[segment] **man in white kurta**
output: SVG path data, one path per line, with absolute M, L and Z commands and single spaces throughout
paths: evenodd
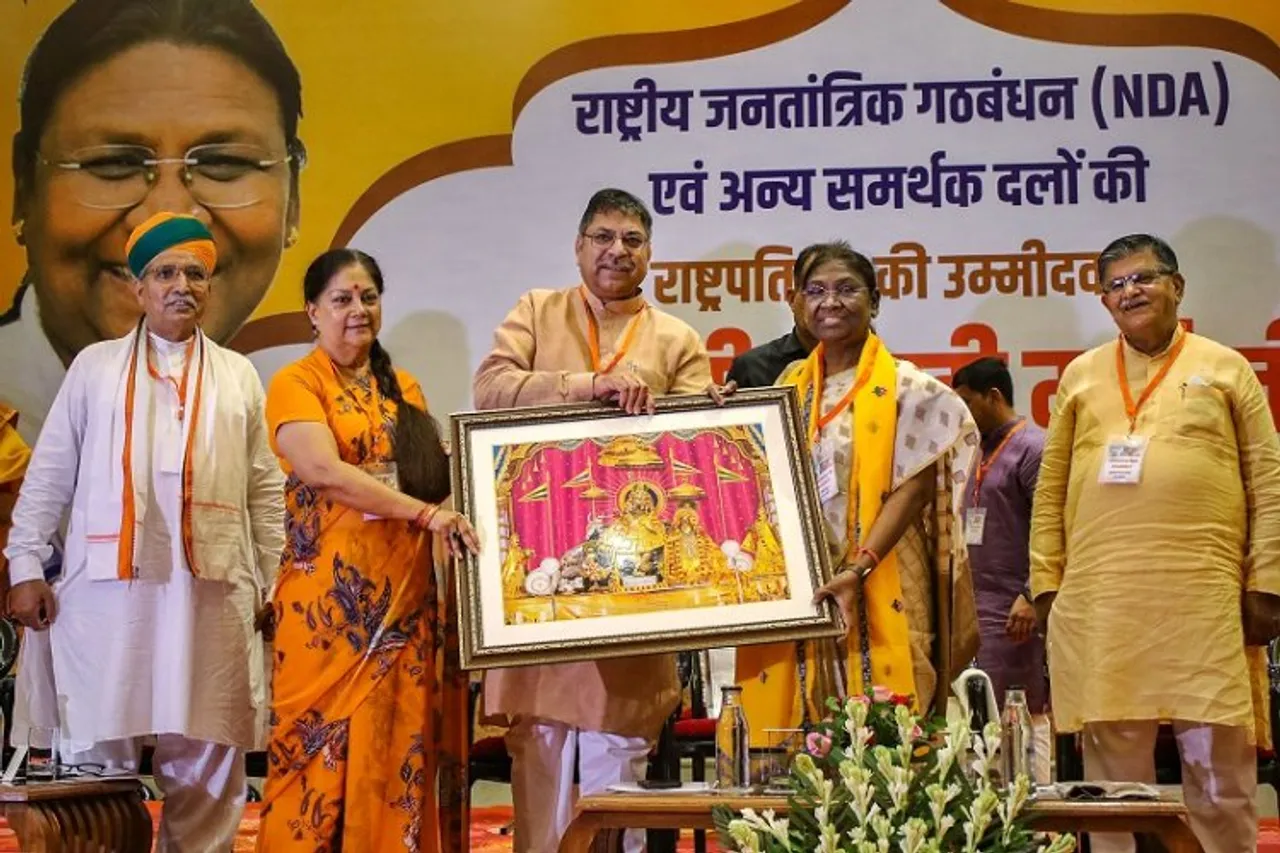
M 137 330 L 122 339 L 94 344 L 77 355 L 43 425 L 14 514 L 7 555 L 11 563 L 10 610 L 30 629 L 48 631 L 58 704 L 57 722 L 64 764 L 136 769 L 143 744 L 154 743 L 153 772 L 164 797 L 159 850 L 228 850 L 233 843 L 245 797 L 244 754 L 261 736 L 261 712 L 265 707 L 262 643 L 255 622 L 268 593 L 283 543 L 283 476 L 267 443 L 261 382 L 248 360 L 209 341 L 198 328 L 216 255 L 208 229 L 195 218 L 165 214 L 146 221 L 130 239 L 128 254 L 146 316 Z M 68 504 L 71 509 L 62 577 L 49 586 L 40 567 Z

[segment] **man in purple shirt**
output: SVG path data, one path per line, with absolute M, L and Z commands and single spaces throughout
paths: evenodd
M 982 458 L 970 476 L 965 492 L 965 538 L 971 563 L 981 640 L 977 663 L 988 674 L 1001 707 L 1008 687 L 1024 687 L 1036 734 L 1036 782 L 1049 783 L 1049 732 L 1044 638 L 1038 634 L 1029 588 L 1029 539 L 1032 504 L 1040 465 L 1045 432 L 1019 415 L 1012 406 L 1013 382 L 1007 366 L 996 357 L 980 358 L 955 373 L 953 385 L 970 410 L 982 435 Z

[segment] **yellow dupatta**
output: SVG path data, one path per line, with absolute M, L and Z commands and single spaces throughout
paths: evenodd
M 0 403 L 0 485 L 5 485 L 19 481 L 24 477 L 32 452 L 30 448 L 21 438 L 17 432 L 18 412 Z
M 18 412 L 0 403 L 0 549 L 7 544 L 12 522 L 11 515 L 17 499 L 19 489 L 31 457 L 31 450 L 17 432 Z M 7 559 L 0 553 L 0 593 L 8 592 Z
M 854 376 L 869 375 L 855 395 L 851 411 L 838 416 L 854 418 L 854 443 L 848 490 L 847 549 L 843 563 L 854 557 L 864 536 L 878 516 L 891 489 L 897 416 L 897 372 L 894 360 L 875 334 L 868 335 Z M 864 583 L 859 623 L 850 627 L 846 661 L 848 693 L 859 694 L 879 685 L 912 697 L 916 692 L 908 626 L 898 562 L 892 551 L 886 554 Z M 823 683 L 821 643 L 809 642 L 800 651 L 793 643 L 739 648 L 737 675 L 754 743 L 766 728 L 795 728 L 806 716 L 815 721 L 827 716 L 821 703 L 834 694 L 833 685 Z M 824 377 L 823 348 L 820 344 L 807 359 L 789 368 L 776 384 L 796 386 L 811 450 L 818 440 Z M 803 679 L 797 657 L 802 655 L 805 662 Z

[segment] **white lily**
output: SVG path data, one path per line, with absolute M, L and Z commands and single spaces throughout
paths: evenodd
M 1002 729 L 1000 725 L 997 721 L 990 721 L 984 728 L 982 737 L 987 755 L 994 756 L 999 748 L 1002 737 Z
M 861 762 L 869 745 L 875 737 L 872 729 L 864 725 L 852 726 L 851 721 L 844 726 L 850 737 L 849 755 L 853 760 Z
M 819 842 L 816 853 L 838 853 L 838 847 L 839 835 L 834 825 L 827 823 L 821 827 Z
M 899 705 L 895 707 L 894 718 L 900 746 L 899 750 L 902 762 L 906 764 L 910 761 L 913 751 L 913 735 L 919 727 L 918 720 L 906 706 Z
M 893 838 L 893 829 L 891 821 L 887 815 L 880 813 L 874 813 L 868 818 L 868 823 L 879 844 L 884 844 Z
M 868 718 L 870 707 L 865 701 L 860 701 L 858 698 L 852 697 L 846 701 L 845 711 L 850 724 L 855 728 L 863 726 Z
M 990 786 L 990 772 L 996 757 L 1001 738 L 1001 730 L 999 724 L 995 722 L 990 722 L 984 728 L 982 736 L 973 739 L 973 746 L 975 753 L 975 760 L 973 764 L 973 771 L 976 777 L 979 789 L 984 790 Z
M 945 738 L 946 745 L 950 748 L 953 754 L 962 754 L 967 750 L 972 736 L 970 728 L 965 720 L 957 718 L 950 722 L 946 731 Z
M 845 787 L 852 799 L 850 805 L 859 823 L 864 822 L 867 818 L 875 792 L 872 783 L 872 775 L 869 769 L 850 761 L 845 761 L 838 767 Z
M 993 814 L 999 802 L 999 795 L 989 787 L 980 791 L 974 801 L 966 810 L 969 819 L 964 824 L 966 843 L 965 849 L 969 853 L 975 853 L 978 844 L 985 833 L 991 822 Z
M 1058 834 L 1048 846 L 1041 846 L 1040 853 L 1068 853 L 1075 850 L 1076 845 L 1075 836 L 1068 834 Z
M 728 826 L 728 832 L 739 853 L 761 853 L 761 843 L 758 835 L 745 820 L 732 820 Z
M 887 747 L 881 746 L 877 746 L 872 749 L 872 757 L 877 770 L 882 774 L 887 776 L 892 768 L 896 766 L 894 760 L 895 756 L 895 752 Z
M 821 789 L 824 778 L 822 773 L 817 767 L 812 757 L 803 752 L 796 755 L 793 761 L 793 767 L 800 775 L 810 788 L 816 791 Z
M 947 792 L 942 786 L 935 783 L 926 787 L 925 792 L 929 802 L 929 808 L 934 827 L 940 827 L 944 816 L 947 802 Z
M 910 818 L 900 827 L 899 832 L 903 840 L 901 847 L 902 853 L 920 853 L 928 833 L 928 826 L 924 821 L 918 818 Z
M 1008 845 L 1012 838 L 1015 827 L 1014 821 L 1029 798 L 1030 790 L 1030 782 L 1027 776 L 1019 774 L 1016 778 L 1010 791 L 1000 803 L 998 809 L 999 816 L 1003 826 L 1002 831 L 1002 842 Z
M 891 816 L 905 807 L 908 793 L 910 788 L 911 778 L 910 770 L 906 767 L 896 766 L 890 768 L 886 774 L 886 780 L 888 791 L 892 805 Z
M 770 809 L 764 811 L 761 816 L 763 819 L 762 823 L 764 831 L 766 832 L 782 845 L 784 849 L 788 851 L 792 849 L 789 833 L 789 818 L 777 818 L 774 810 Z

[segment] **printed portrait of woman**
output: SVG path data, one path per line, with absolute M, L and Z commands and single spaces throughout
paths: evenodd
M 296 241 L 299 216 L 298 178 L 306 153 L 297 133 L 301 110 L 301 77 L 272 27 L 250 0 L 76 0 L 47 28 L 30 54 L 19 87 L 19 126 L 11 150 L 14 179 L 13 234 L 26 251 L 27 270 L 11 306 L 0 318 L 0 359 L 17 367 L 0 377 L 0 398 L 20 412 L 24 436 L 33 441 L 71 361 L 86 346 L 125 335 L 141 317 L 126 265 L 125 242 L 132 228 L 158 211 L 193 214 L 209 225 L 218 247 L 218 262 L 202 327 L 216 341 L 226 344 L 245 323 L 267 292 L 286 248 Z

